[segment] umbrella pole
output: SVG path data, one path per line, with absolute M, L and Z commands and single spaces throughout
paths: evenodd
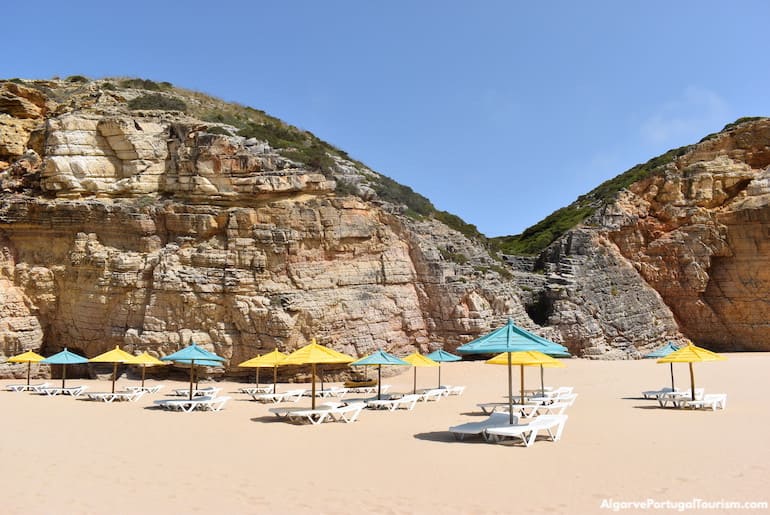
M 256 387 L 259 388 L 259 367 L 256 367 L 255 370 L 255 379 Z
M 507 353 L 508 365 L 508 383 L 509 405 L 509 422 L 512 426 L 514 424 L 513 417 L 513 405 L 512 382 L 512 373 L 511 352 Z
M 277 365 L 274 365 L 274 377 L 273 392 L 274 394 L 278 392 L 276 390 L 277 384 Z
M 31 361 L 28 361 L 27 380 L 27 386 L 31 385 L 30 384 L 30 379 L 31 365 Z
M 112 385 L 112 393 L 115 393 L 115 383 L 117 371 L 117 362 L 113 363 Z
M 670 363 L 670 373 L 671 377 L 672 391 L 675 391 L 674 381 L 673 368 L 673 363 Z
M 191 360 L 190 369 L 190 375 L 189 396 L 189 400 L 191 401 L 193 397 L 193 378 L 194 364 L 194 360 Z
M 146 365 L 142 365 L 142 380 L 141 385 L 143 389 L 145 385 L 145 377 L 146 369 Z
M 311 391 L 312 395 L 312 407 L 311 409 L 315 410 L 315 405 L 316 387 L 315 383 L 316 365 L 314 362 L 312 365 L 311 377 L 312 375 L 312 387 Z
M 544 368 L 542 364 L 540 366 L 541 387 L 541 396 L 545 397 L 544 384 Z
M 66 364 L 63 365 L 62 378 L 62 389 L 65 388 L 66 370 Z
M 438 384 L 437 388 L 440 388 L 441 386 L 441 365 L 439 362 L 438 369 Z
M 694 402 L 695 398 L 695 384 L 693 367 L 693 363 L 691 362 L 690 361 L 689 366 L 691 382 L 691 398 Z
M 416 394 L 416 374 L 417 370 L 415 366 L 414 368 L 414 372 L 413 389 L 413 394 Z
M 520 402 L 523 406 L 524 402 L 524 366 L 522 363 L 520 366 Z
M 378 365 L 378 394 L 377 399 L 380 400 L 381 400 L 381 365 Z

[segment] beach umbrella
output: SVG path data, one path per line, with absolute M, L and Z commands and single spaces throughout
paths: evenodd
M 457 352 L 469 354 L 487 354 L 508 353 L 527 351 L 538 351 L 550 356 L 569 357 L 568 348 L 524 330 L 515 325 L 509 317 L 506 325 L 479 338 L 457 348 Z M 507 361 L 508 367 L 508 391 L 510 414 L 510 423 L 513 424 L 513 386 L 512 371 L 513 365 L 512 361 Z
M 458 361 L 462 359 L 461 357 L 443 350 L 444 349 L 439 349 L 430 353 L 425 357 L 427 357 L 438 363 L 438 387 L 441 387 L 441 362 L 449 362 Z
M 44 357 L 32 351 L 28 351 L 21 354 L 8 358 L 6 362 L 15 363 L 27 363 L 27 387 L 30 383 L 31 363 L 37 363 L 45 359 Z
M 431 359 L 423 355 L 418 352 L 415 352 L 403 358 L 403 359 L 414 367 L 414 372 L 413 393 L 416 393 L 416 376 L 418 367 L 437 367 L 440 365 Z
M 381 369 L 382 365 L 410 366 L 410 363 L 380 349 L 379 348 L 376 352 L 350 363 L 350 366 L 372 366 L 376 365 L 378 368 L 378 392 L 377 399 L 381 400 Z
M 658 359 L 656 363 L 688 363 L 689 367 L 691 383 L 691 398 L 695 401 L 695 383 L 693 367 L 693 362 L 723 361 L 728 358 L 703 348 L 698 347 L 690 343 L 690 344 L 675 351 L 662 358 Z
M 128 360 L 131 360 L 134 356 L 122 350 L 117 346 L 112 350 L 101 354 L 88 360 L 91 362 L 102 363 L 113 363 L 112 382 L 112 393 L 115 393 L 115 385 L 118 363 L 124 363 Z
M 226 359 L 219 356 L 200 347 L 193 343 L 191 345 L 167 356 L 160 358 L 163 361 L 171 361 L 179 363 L 190 364 L 190 379 L 189 400 L 193 399 L 193 379 L 194 369 L 196 365 L 211 366 L 216 366 L 221 365 Z
M 145 374 L 147 366 L 153 366 L 166 365 L 171 364 L 163 362 L 151 355 L 145 351 L 141 354 L 137 356 L 132 356 L 131 359 L 126 361 L 125 364 L 137 365 L 141 366 L 142 370 L 142 380 L 141 385 L 143 389 L 145 382 Z
M 273 392 L 277 393 L 276 389 L 277 385 L 277 367 L 281 365 L 285 359 L 287 355 L 275 349 L 269 353 L 250 359 L 239 364 L 238 367 L 254 367 L 256 370 L 256 378 L 257 388 L 259 385 L 259 369 L 265 367 L 272 367 L 274 384 Z
M 644 358 L 661 358 L 666 356 L 670 354 L 675 351 L 679 350 L 680 347 L 676 345 L 672 342 L 667 342 L 664 346 L 657 349 L 645 355 Z M 675 390 L 673 368 L 673 363 L 670 363 L 671 388 L 673 392 Z
M 504 365 L 520 365 L 520 403 L 524 404 L 524 366 L 537 366 L 564 367 L 565 365 L 557 360 L 549 356 L 538 351 L 521 351 L 515 352 L 502 353 L 486 361 L 487 364 Z
M 281 364 L 288 365 L 311 365 L 312 388 L 311 392 L 312 400 L 312 409 L 315 409 L 316 386 L 315 382 L 316 372 L 316 368 L 318 364 L 340 364 L 353 362 L 355 358 L 318 344 L 314 337 L 309 344 L 289 354 Z
M 62 388 L 65 388 L 66 370 L 66 366 L 69 364 L 80 364 L 87 363 L 88 359 L 75 353 L 71 352 L 65 347 L 62 351 L 46 358 L 39 363 L 52 364 L 58 364 L 63 366 L 62 377 Z

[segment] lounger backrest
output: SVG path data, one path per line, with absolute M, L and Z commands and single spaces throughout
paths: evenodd
M 490 415 L 484 423 L 486 425 L 505 425 L 510 423 L 510 414 L 506 412 L 495 412 Z M 518 415 L 513 415 L 513 423 L 517 424 L 519 419 Z

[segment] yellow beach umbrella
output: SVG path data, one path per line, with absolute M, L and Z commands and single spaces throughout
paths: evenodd
M 106 363 L 113 363 L 112 384 L 112 391 L 114 394 L 117 369 L 118 363 L 125 363 L 135 357 L 134 356 L 122 350 L 117 346 L 112 350 L 104 353 L 90 359 L 89 362 Z
M 693 362 L 723 361 L 728 358 L 703 348 L 698 347 L 690 343 L 690 344 L 657 360 L 657 363 L 688 363 L 689 367 L 691 383 L 691 398 L 695 401 L 695 384 L 693 366 Z
M 274 372 L 273 376 L 274 382 L 273 392 L 276 393 L 277 381 L 277 367 L 283 364 L 287 355 L 275 349 L 274 350 L 266 354 L 252 358 L 239 364 L 238 367 L 254 367 L 256 376 L 255 379 L 257 387 L 259 386 L 259 369 L 265 367 L 272 367 Z
M 145 351 L 141 354 L 137 356 L 132 356 L 131 359 L 125 361 L 125 364 L 140 365 L 142 369 L 142 381 L 141 386 L 144 387 L 145 383 L 145 374 L 147 366 L 161 366 L 170 364 L 171 363 L 164 362 L 156 358 Z
M 21 354 L 8 358 L 6 362 L 17 363 L 27 363 L 27 384 L 29 387 L 30 381 L 31 364 L 39 362 L 46 358 L 32 351 L 28 351 Z
M 564 366 L 561 362 L 549 356 L 538 351 L 520 351 L 514 352 L 502 353 L 486 361 L 487 364 L 506 365 L 510 366 L 515 365 L 520 365 L 520 393 L 521 397 L 520 402 L 524 404 L 524 366 L 533 366 L 540 365 L 554 367 Z M 512 398 L 510 398 L 511 405 L 512 410 Z
M 403 358 L 402 359 L 410 364 L 414 367 L 413 393 L 416 393 L 416 379 L 417 367 L 438 367 L 439 365 L 437 362 L 423 355 L 418 352 L 415 352 Z
M 316 387 L 315 383 L 316 367 L 319 364 L 340 364 L 354 362 L 355 358 L 339 352 L 327 347 L 317 344 L 314 337 L 309 344 L 289 354 L 281 364 L 284 365 L 301 365 L 310 364 L 312 367 L 312 409 L 315 409 L 315 401 Z

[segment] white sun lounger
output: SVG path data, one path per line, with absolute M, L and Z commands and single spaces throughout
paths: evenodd
M 89 400 L 100 401 L 110 403 L 116 401 L 127 401 L 134 402 L 143 396 L 147 392 L 140 390 L 136 391 L 103 392 L 95 392 L 86 394 Z
M 150 394 L 157 393 L 162 389 L 164 385 L 160 385 L 146 386 L 127 386 L 126 389 L 133 391 L 143 391 Z M 189 396 L 189 389 L 187 392 Z
M 429 389 L 418 395 L 420 396 L 419 400 L 427 402 L 428 401 L 437 401 L 446 396 L 447 394 L 447 389 L 436 388 L 434 389 Z
M 294 390 L 289 390 L 285 392 L 278 393 L 274 393 L 252 394 L 251 396 L 253 400 L 260 402 L 271 402 L 275 403 L 284 402 L 298 402 L 302 397 L 306 389 L 296 389 Z
M 87 386 L 82 385 L 80 386 L 60 388 L 62 387 L 51 387 L 41 388 L 38 393 L 44 394 L 49 396 L 66 395 L 70 395 L 76 397 L 82 394 L 87 388 Z
M 187 399 L 165 399 L 153 401 L 155 405 L 167 410 L 174 411 L 191 412 L 197 409 L 203 410 L 220 411 L 230 397 L 221 397 L 217 398 L 205 396 L 196 397 L 191 400 Z
M 490 414 L 487 419 L 477 422 L 470 422 L 450 427 L 449 431 L 454 435 L 457 440 L 462 440 L 469 435 L 479 435 L 486 438 L 484 431 L 489 427 L 499 427 L 510 423 L 510 414 L 501 412 L 495 412 Z M 518 416 L 514 415 L 513 420 L 514 424 L 518 423 Z
M 723 393 L 719 393 L 715 394 L 705 394 L 702 399 L 688 400 L 684 402 L 684 407 L 695 408 L 711 408 L 714 412 L 717 409 L 725 409 L 727 401 L 727 394 Z
M 221 391 L 221 387 L 215 387 L 211 386 L 213 387 L 209 387 L 194 389 L 192 391 L 193 397 L 200 396 L 214 397 Z M 173 390 L 173 394 L 177 396 L 183 397 L 187 396 L 188 398 L 190 393 L 190 388 L 182 388 Z
M 657 399 L 661 395 L 675 391 L 670 387 L 663 387 L 662 389 L 656 390 L 643 391 L 642 396 L 646 399 Z
M 392 399 L 370 400 L 366 402 L 366 407 L 374 409 L 387 409 L 393 411 L 402 408 L 408 410 L 413 410 L 417 402 L 421 396 L 420 394 L 409 394 L 402 397 Z
M 6 390 L 16 392 L 22 392 L 26 391 L 37 392 L 44 388 L 51 387 L 50 383 L 42 383 L 38 384 L 29 384 L 31 385 L 24 384 L 14 384 L 6 386 Z
M 490 427 L 484 430 L 490 441 L 497 442 L 502 442 L 509 438 L 514 442 L 519 439 L 528 447 L 532 445 L 536 440 L 538 434 L 541 430 L 547 432 L 551 441 L 558 441 L 561 437 L 568 415 L 541 415 L 528 424 L 502 426 L 500 427 Z
M 366 406 L 366 402 L 352 402 L 338 407 L 330 409 L 330 417 L 337 421 L 343 421 L 346 423 L 353 423 L 358 419 L 361 413 Z
M 243 387 L 238 389 L 238 392 L 250 395 L 268 393 L 273 393 L 274 390 L 273 385 L 265 385 L 257 387 L 258 386 Z
M 459 395 L 463 394 L 464 390 L 465 390 L 466 386 L 460 386 L 454 385 L 456 386 L 448 386 L 442 387 L 446 389 L 446 394 L 447 396 L 452 395 Z
M 667 407 L 669 403 L 674 407 L 683 407 L 687 401 L 693 401 L 690 389 L 686 390 L 669 392 L 658 396 L 658 402 L 661 407 Z M 695 401 L 703 399 L 704 393 L 704 388 L 695 388 Z

